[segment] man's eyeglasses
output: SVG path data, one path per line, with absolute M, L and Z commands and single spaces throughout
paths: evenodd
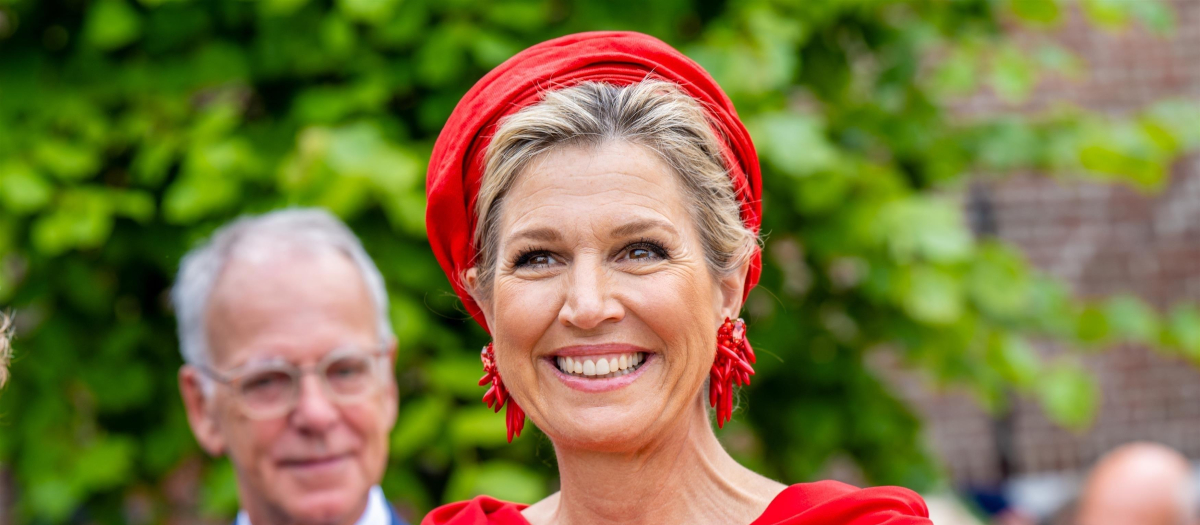
M 338 404 L 350 404 L 361 400 L 384 384 L 388 351 L 383 349 L 368 351 L 355 348 L 343 348 L 329 353 L 313 366 L 303 368 L 282 360 L 248 364 L 223 373 L 207 367 L 198 367 L 205 375 L 231 388 L 239 405 L 247 416 L 253 419 L 268 419 L 287 414 L 296 407 L 299 397 L 301 380 L 305 374 L 312 373 L 318 376 L 324 392 L 331 401 Z

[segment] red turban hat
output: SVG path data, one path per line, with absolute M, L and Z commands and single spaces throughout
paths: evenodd
M 531 47 L 515 55 L 485 75 L 460 100 L 437 139 L 430 162 L 427 183 L 428 203 L 426 221 L 430 244 L 438 260 L 468 312 L 487 330 L 485 319 L 462 283 L 463 272 L 475 263 L 474 235 L 476 198 L 481 185 L 486 149 L 500 120 L 541 100 L 543 93 L 591 81 L 623 86 L 652 78 L 672 82 L 703 105 L 719 137 L 723 139 L 723 154 L 740 204 L 743 223 L 757 234 L 761 221 L 761 173 L 755 149 L 729 98 L 701 66 L 655 37 L 633 32 L 587 32 L 557 38 Z M 745 294 L 757 283 L 761 269 L 761 254 L 755 250 L 745 286 Z

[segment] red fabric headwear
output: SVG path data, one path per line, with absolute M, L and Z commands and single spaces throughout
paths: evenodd
M 650 78 L 673 82 L 703 104 L 720 137 L 724 139 L 723 153 L 740 203 L 743 223 L 757 234 L 761 221 L 761 175 L 757 156 L 749 135 L 739 119 L 731 101 L 706 71 L 675 49 L 653 37 L 635 32 L 587 32 L 562 37 L 527 48 L 488 73 L 460 100 L 440 134 L 432 152 L 427 181 L 428 204 L 426 222 L 430 244 L 438 260 L 469 313 L 487 330 L 488 326 L 476 303 L 465 290 L 462 281 L 463 272 L 472 266 L 476 253 L 474 244 L 475 202 L 481 183 L 487 146 L 501 119 L 539 101 L 545 92 L 592 81 L 624 86 Z M 761 269 L 761 255 L 756 251 L 746 280 L 745 294 L 757 283 Z

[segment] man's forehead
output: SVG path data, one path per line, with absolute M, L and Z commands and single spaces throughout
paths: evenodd
M 256 250 L 247 257 L 232 257 L 222 272 L 211 294 L 206 315 L 206 327 L 215 360 L 225 361 L 221 355 L 232 349 L 267 345 L 344 344 L 334 340 L 374 335 L 374 306 L 362 276 L 349 257 L 336 250 Z

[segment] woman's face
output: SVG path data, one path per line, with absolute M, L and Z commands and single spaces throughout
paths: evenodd
M 654 154 L 640 146 L 616 142 L 597 147 L 570 147 L 549 152 L 526 168 L 505 197 L 499 219 L 495 276 L 490 296 L 480 301 L 493 335 L 498 366 L 505 383 L 531 418 L 557 445 L 614 451 L 640 448 L 686 417 L 704 417 L 699 394 L 712 363 L 718 325 L 740 309 L 743 275 L 717 280 L 706 266 L 702 242 L 676 174 Z

